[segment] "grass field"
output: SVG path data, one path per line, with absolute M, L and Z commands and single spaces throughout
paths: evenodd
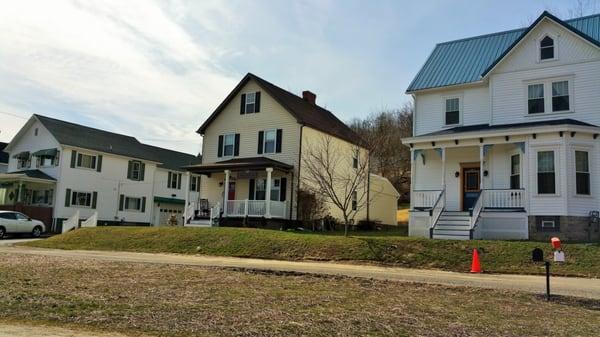
M 47 248 L 179 253 L 289 260 L 323 260 L 394 265 L 414 268 L 437 269 L 464 272 L 470 271 L 472 248 L 479 248 L 483 271 L 497 273 L 540 274 L 544 272 L 543 267 L 530 262 L 532 248 L 541 247 L 549 257 L 551 252 L 549 243 L 509 241 L 463 241 L 435 240 L 403 237 L 394 232 L 353 233 L 349 238 L 336 233 L 328 235 L 243 228 L 199 228 L 165 227 L 159 228 L 137 227 L 99 227 L 91 229 L 81 229 L 44 240 L 24 243 L 29 246 Z M 567 244 L 564 248 L 567 258 L 566 264 L 552 266 L 554 275 L 600 277 L 600 244 Z
M 21 323 L 25 325 L 46 324 L 96 331 L 116 331 L 135 336 L 422 336 L 594 336 L 600 329 L 600 302 L 561 298 L 548 302 L 536 295 L 491 290 L 459 288 L 334 277 L 264 273 L 180 266 L 121 263 L 10 254 L 4 254 L 0 262 L 0 316 L 4 321 Z

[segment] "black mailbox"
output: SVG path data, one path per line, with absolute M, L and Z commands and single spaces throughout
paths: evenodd
M 539 248 L 535 248 L 532 252 L 532 258 L 533 262 L 543 262 L 544 260 L 544 254 L 543 250 Z

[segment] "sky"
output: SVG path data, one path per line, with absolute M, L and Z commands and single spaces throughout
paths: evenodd
M 535 0 L 472 1 L 452 0 L 389 1 L 313 0 L 298 1 L 128 0 L 77 1 L 61 0 L 0 0 L 0 141 L 8 142 L 33 113 L 133 136 L 145 143 L 194 154 L 201 150 L 201 138 L 195 131 L 247 72 L 251 72 L 296 94 L 308 89 L 317 94 L 317 104 L 326 107 L 344 121 L 365 117 L 379 110 L 399 108 L 411 98 L 403 93 L 437 43 L 526 26 L 546 9 L 563 19 L 575 16 L 582 6 L 586 15 L 600 12 L 600 8 L 595 1 Z

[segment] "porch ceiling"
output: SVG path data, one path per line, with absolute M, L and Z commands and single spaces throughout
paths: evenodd
M 263 170 L 267 168 L 271 168 L 286 172 L 293 170 L 293 165 L 291 165 L 265 157 L 252 157 L 250 158 L 237 158 L 215 163 L 195 165 L 185 167 L 185 169 L 193 173 L 206 174 L 221 172 L 227 170 L 234 171 Z

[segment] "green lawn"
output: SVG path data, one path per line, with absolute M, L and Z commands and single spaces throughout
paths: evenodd
M 81 229 L 44 240 L 24 243 L 29 246 L 47 248 L 179 253 L 289 260 L 323 260 L 383 264 L 415 268 L 436 269 L 464 272 L 470 271 L 472 248 L 480 248 L 482 266 L 485 272 L 503 273 L 540 274 L 544 272 L 543 266 L 530 263 L 531 249 L 541 247 L 549 257 L 551 253 L 550 243 L 510 241 L 459 241 L 423 239 L 395 236 L 393 232 L 352 233 L 351 237 L 344 237 L 337 234 L 328 235 L 243 228 L 193 228 L 171 227 L 156 228 L 140 227 L 99 227 L 92 229 Z M 564 248 L 567 258 L 567 263 L 553 266 L 553 274 L 558 275 L 590 277 L 600 277 L 600 244 L 566 244 Z

